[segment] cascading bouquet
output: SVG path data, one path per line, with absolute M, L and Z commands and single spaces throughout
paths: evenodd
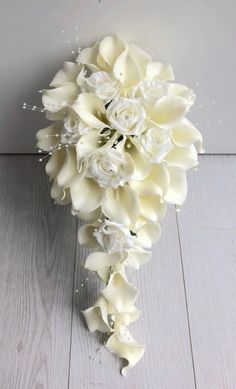
M 90 222 L 79 229 L 79 242 L 93 250 L 86 260 L 85 267 L 95 272 L 105 284 L 93 306 L 82 312 L 90 331 L 99 331 L 108 335 L 106 347 L 109 351 L 127 360 L 127 365 L 122 370 L 123 375 L 140 360 L 144 352 L 144 347 L 134 340 L 127 327 L 139 318 L 140 312 L 135 305 L 138 293 L 137 289 L 128 281 L 127 268 L 138 269 L 150 259 L 152 244 L 160 238 L 160 222 L 165 215 L 167 203 L 182 206 L 187 194 L 186 170 L 198 166 L 198 152 L 202 152 L 202 138 L 200 132 L 184 117 L 192 106 L 195 98 L 192 90 L 185 86 L 171 82 L 174 78 L 172 67 L 158 62 L 153 62 L 150 56 L 135 45 L 126 43 L 120 36 L 108 36 L 91 46 L 80 51 L 75 62 L 65 62 L 50 84 L 51 89 L 43 90 L 42 99 L 47 118 L 55 122 L 37 133 L 39 152 L 46 151 L 50 158 L 46 165 L 46 172 L 52 181 L 51 195 L 57 204 L 72 204 L 72 214 Z

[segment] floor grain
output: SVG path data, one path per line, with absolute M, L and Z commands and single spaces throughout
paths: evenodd
M 236 156 L 203 156 L 200 162 L 200 168 L 196 176 L 192 173 L 189 182 L 189 195 L 186 205 L 178 216 L 178 220 L 182 254 L 184 276 L 186 288 L 190 327 L 197 388 L 202 389 L 236 389 L 236 305 L 235 301 L 236 291 L 236 207 L 235 203 L 236 193 Z
M 75 220 L 69 215 L 69 210 L 62 207 L 55 206 L 49 197 L 47 180 L 42 167 L 35 156 L 0 156 L 0 213 L 1 217 L 0 232 L 0 387 L 4 389 L 62 389 L 67 388 L 68 382 L 72 295 L 75 249 Z

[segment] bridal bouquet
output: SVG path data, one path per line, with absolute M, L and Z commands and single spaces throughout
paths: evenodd
M 90 331 L 99 331 L 107 334 L 106 349 L 127 361 L 127 365 L 121 370 L 123 375 L 140 360 L 144 352 L 144 346 L 138 343 L 130 334 L 128 326 L 139 318 L 140 312 L 135 305 L 138 291 L 130 282 L 127 275 L 127 268 L 138 269 L 149 260 L 153 243 L 159 239 L 161 231 L 160 223 L 165 215 L 167 204 L 174 204 L 179 208 L 186 199 L 187 192 L 186 171 L 198 165 L 198 152 L 202 151 L 202 138 L 198 130 L 185 117 L 193 105 L 195 97 L 192 90 L 185 86 L 173 82 L 174 78 L 172 67 L 159 62 L 153 62 L 151 56 L 135 45 L 125 42 L 120 36 L 108 36 L 91 46 L 80 51 L 75 62 L 66 62 L 53 79 L 49 89 L 42 91 L 42 100 L 47 119 L 54 121 L 51 125 L 37 133 L 39 152 L 46 151 L 49 159 L 46 165 L 46 171 L 52 182 L 51 195 L 55 202 L 62 205 L 71 203 L 73 215 L 89 222 L 79 229 L 79 242 L 92 250 L 85 262 L 86 268 L 97 273 L 98 277 L 103 280 L 105 284 L 93 306 L 82 312 Z

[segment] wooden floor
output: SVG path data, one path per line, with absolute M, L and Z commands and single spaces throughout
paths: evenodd
M 186 203 L 179 214 L 172 207 L 163 223 L 162 238 L 154 248 L 152 261 L 132 276 L 141 290 L 138 305 L 142 311 L 142 318 L 130 328 L 134 336 L 146 345 L 146 353 L 139 365 L 124 379 L 119 373 L 120 361 L 108 353 L 101 344 L 102 340 L 98 335 L 89 333 L 79 311 L 93 303 L 99 286 L 95 276 L 86 272 L 82 265 L 88 251 L 76 245 L 77 222 L 70 214 L 69 208 L 55 206 L 49 196 L 49 188 L 43 167 L 36 156 L 0 156 L 0 163 L 0 385 L 0 389 L 77 389 L 88 388 L 163 389 L 236 389 L 236 156 L 201 156 L 199 171 L 189 173 L 189 195 Z

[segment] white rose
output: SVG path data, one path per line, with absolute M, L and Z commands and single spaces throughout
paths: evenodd
M 169 132 L 166 130 L 161 129 L 157 127 L 147 129 L 144 134 L 141 135 L 140 140 L 142 146 L 144 150 L 148 155 L 149 156 L 152 163 L 160 163 L 173 146 L 170 139 Z
M 112 101 L 107 110 L 107 117 L 112 127 L 122 134 L 129 135 L 139 135 L 143 130 L 146 117 L 146 114 L 144 109 L 139 101 L 134 99 L 121 98 L 117 98 Z
M 118 87 L 117 82 L 111 78 L 107 72 L 101 71 L 102 72 L 97 72 L 93 73 L 87 80 L 86 79 L 89 92 L 93 92 L 94 93 L 101 99 L 105 102 L 105 104 L 109 103 L 114 97 L 118 95 L 119 91 Z
M 137 97 L 140 97 L 143 103 L 151 106 L 156 103 L 157 100 L 165 94 L 165 88 L 166 90 L 164 83 L 161 82 L 157 80 L 153 80 L 145 79 L 139 83 L 138 88 L 136 94 Z
M 87 177 L 92 178 L 98 183 L 100 187 L 107 188 L 116 188 L 119 186 L 123 186 L 125 182 L 127 182 L 133 173 L 134 167 L 131 157 L 128 153 L 122 153 L 112 147 L 111 149 L 99 151 L 94 155 L 90 159 L 87 173 Z
M 105 220 L 94 232 L 94 235 L 98 242 L 101 247 L 108 253 L 122 252 L 123 250 L 133 248 L 135 244 L 135 241 L 128 228 L 118 223 L 113 222 L 109 220 Z

